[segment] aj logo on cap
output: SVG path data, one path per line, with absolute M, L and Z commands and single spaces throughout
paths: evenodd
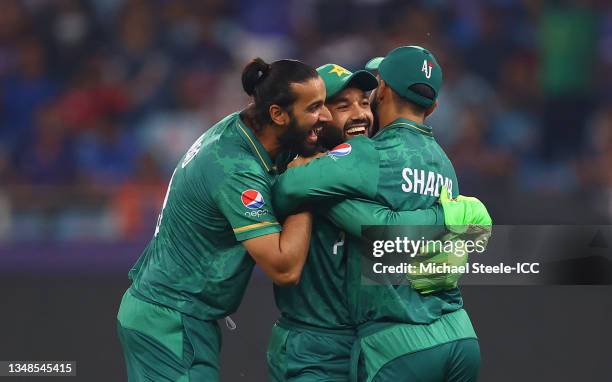
M 425 77 L 430 80 L 433 67 L 433 63 L 427 60 L 424 60 L 423 65 L 421 71 L 425 73 Z

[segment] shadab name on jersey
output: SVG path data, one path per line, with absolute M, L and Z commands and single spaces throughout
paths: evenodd
M 440 191 L 442 185 L 446 186 L 450 194 L 452 195 L 452 191 L 453 183 L 451 179 L 433 171 L 426 171 L 422 169 L 404 168 L 402 172 L 404 183 L 402 183 L 402 190 L 405 192 L 409 192 L 432 196 L 439 197 Z

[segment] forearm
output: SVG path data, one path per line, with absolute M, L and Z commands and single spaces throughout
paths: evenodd
M 302 206 L 307 203 L 314 203 L 318 201 L 355 196 L 349 181 L 340 177 L 326 177 L 310 174 L 303 166 L 298 168 L 290 169 L 284 174 L 280 176 L 273 188 L 273 198 L 275 211 L 280 211 L 287 214 L 294 213 Z
M 442 208 L 436 203 L 430 208 L 411 211 L 394 211 L 387 207 L 370 201 L 357 199 L 338 202 L 329 209 L 326 214 L 331 222 L 349 234 L 359 237 L 361 237 L 361 227 L 365 225 L 403 225 L 424 226 L 439 225 L 444 224 L 444 220 Z
M 310 211 L 289 216 L 286 220 L 281 232 L 266 234 L 243 241 L 243 244 L 249 253 L 264 272 L 267 275 L 278 285 L 284 285 L 297 284 L 300 277 L 302 268 L 305 262 L 308 251 L 312 225 L 312 217 Z
M 286 276 L 288 283 L 296 283 L 300 276 L 308 253 L 312 226 L 312 214 L 309 212 L 302 212 L 287 217 L 283 225 L 283 229 L 280 236 L 279 245 L 280 258 L 283 260 L 278 262 L 277 271 Z
M 304 204 L 349 198 L 372 198 L 376 195 L 379 173 L 379 162 L 378 153 L 374 150 L 369 148 L 365 149 L 353 145 L 355 153 L 339 157 L 328 155 L 321 156 L 304 165 L 290 168 L 278 178 L 273 188 L 273 194 L 274 210 L 278 213 L 288 214 L 293 213 Z

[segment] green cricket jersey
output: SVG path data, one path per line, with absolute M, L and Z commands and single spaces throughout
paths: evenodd
M 132 290 L 142 298 L 203 320 L 218 319 L 234 312 L 239 306 L 255 263 L 240 242 L 248 239 L 281 231 L 281 226 L 275 217 L 271 204 L 271 185 L 275 178 L 275 169 L 266 151 L 251 131 L 241 120 L 238 113 L 232 113 L 207 131 L 196 141 L 179 162 L 171 178 L 154 236 L 128 275 L 133 281 Z
M 344 254 L 344 233 L 320 214 L 315 214 L 308 256 L 301 275 L 299 284 L 292 286 L 274 286 L 275 299 L 282 316 L 291 320 L 314 326 L 326 328 L 338 328 L 349 327 L 351 323 L 345 291 L 346 258 Z
M 347 280 L 346 276 L 347 262 L 346 236 L 345 232 L 329 221 L 322 211 L 326 211 L 332 220 L 344 222 L 343 229 L 349 234 L 360 236 L 361 225 L 442 225 L 444 221 L 442 208 L 438 203 L 426 209 L 404 212 L 396 212 L 378 204 L 364 200 L 349 199 L 329 206 L 317 206 L 318 211 L 314 216 L 312 232 L 308 257 L 302 271 L 299 284 L 294 286 L 274 286 L 275 297 L 277 306 L 281 312 L 282 316 L 296 322 L 328 329 L 340 329 L 353 326 L 354 322 L 349 311 L 347 295 Z
M 457 178 L 451 162 L 435 140 L 430 127 L 400 118 L 379 131 L 374 138 L 357 137 L 332 149 L 327 155 L 314 160 L 306 165 L 289 169 L 286 173 L 280 176 L 275 185 L 273 198 L 276 210 L 290 213 L 306 202 L 347 198 L 365 198 L 401 211 L 424 209 L 434 206 L 439 195 L 440 186 L 445 185 L 453 196 L 458 196 Z M 354 235 L 348 235 L 345 243 L 348 259 L 346 290 L 351 318 L 357 324 L 372 320 L 414 323 L 430 323 L 445 313 L 453 311 L 463 306 L 458 288 L 425 296 L 406 285 L 362 286 L 360 270 L 360 242 Z M 341 227 L 355 224 L 332 207 L 327 216 Z M 428 223 L 421 221 L 412 224 L 442 224 L 442 222 Z

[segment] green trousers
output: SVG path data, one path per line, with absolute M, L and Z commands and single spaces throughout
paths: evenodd
M 472 382 L 477 381 L 480 367 L 480 354 L 478 340 L 471 338 L 455 341 L 401 356 L 389 362 L 381 368 L 371 380 L 375 382 Z
M 129 382 L 198 382 L 202 381 L 211 382 L 219 381 L 219 355 L 221 343 L 220 329 L 216 321 L 204 321 L 196 319 L 169 308 L 139 299 L 128 289 L 122 299 L 117 318 L 117 330 L 124 354 Z
M 359 328 L 358 333 L 359 339 L 353 348 L 351 381 L 372 382 L 477 382 L 480 365 L 480 352 L 477 337 L 466 312 L 461 309 L 442 316 L 431 324 L 421 325 L 390 323 L 369 323 Z
M 477 382 L 480 365 L 480 352 L 476 335 L 466 312 L 462 309 L 445 315 L 429 325 L 418 325 L 394 323 L 368 323 L 353 329 L 322 329 L 282 319 L 274 325 L 267 353 L 269 380 L 273 382 L 320 382 L 324 381 L 347 382 Z
M 270 339 L 267 354 L 269 381 L 274 382 L 348 382 L 351 360 L 351 350 L 356 339 L 355 333 L 352 329 L 346 330 L 329 330 L 311 327 L 281 319 L 274 325 Z

